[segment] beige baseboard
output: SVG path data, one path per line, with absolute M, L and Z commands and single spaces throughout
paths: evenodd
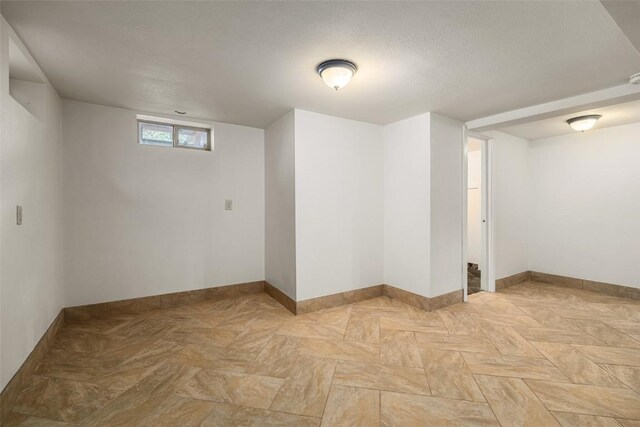
M 99 319 L 117 315 L 135 314 L 156 309 L 167 308 L 200 301 L 222 299 L 242 295 L 260 293 L 264 291 L 264 281 L 257 281 L 210 288 L 150 296 L 81 306 L 65 308 L 65 318 L 67 322 L 76 322 L 91 319 Z
M 386 296 L 403 302 L 407 304 L 426 311 L 436 310 L 462 301 L 463 294 L 461 290 L 456 291 L 436 297 L 432 298 L 425 297 L 390 285 L 383 284 L 329 295 L 301 301 L 295 301 L 277 288 L 269 283 L 265 281 L 265 292 L 271 296 L 288 310 L 294 314 L 298 315 L 341 306 L 375 298 L 382 296 Z
M 56 336 L 63 325 L 65 321 L 65 313 L 63 308 L 60 312 L 18 370 L 0 393 L 0 425 L 3 425 L 8 413 L 10 407 L 16 400 L 20 391 L 24 386 L 26 378 L 34 373 L 52 346 Z
M 518 273 L 514 275 L 499 279 L 495 280 L 495 290 L 499 291 L 518 284 L 531 280 L 529 270 L 524 272 Z
M 376 285 L 370 287 L 358 289 L 301 301 L 296 302 L 296 314 L 303 314 L 358 302 L 383 296 L 384 292 L 384 285 Z
M 295 315 L 297 311 L 297 306 L 296 301 L 291 298 L 283 292 L 269 283 L 265 281 L 264 289 L 265 293 L 266 293 L 288 310 Z
M 531 281 L 546 283 L 564 286 L 619 297 L 640 300 L 640 289 L 627 286 L 594 281 L 563 276 L 531 271 L 530 273 Z
M 640 289 L 621 285 L 599 282 L 571 277 L 552 274 L 533 271 L 527 271 L 496 280 L 496 292 L 518 284 L 528 281 L 550 284 L 589 291 L 619 297 L 640 300 Z

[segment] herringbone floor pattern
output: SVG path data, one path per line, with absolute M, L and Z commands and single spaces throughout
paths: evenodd
M 311 314 L 295 317 L 265 294 L 197 304 L 107 320 L 65 325 L 46 359 L 23 390 L 8 419 L 7 425 L 142 425 L 265 426 L 269 425 L 324 426 L 500 425 L 505 426 L 640 426 L 640 302 L 532 282 L 495 294 L 480 293 L 472 296 L 470 302 L 427 313 L 384 297 Z

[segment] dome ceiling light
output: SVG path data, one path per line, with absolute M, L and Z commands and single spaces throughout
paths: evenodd
M 347 85 L 350 81 L 357 71 L 357 66 L 353 62 L 341 59 L 331 59 L 323 62 L 317 66 L 316 71 L 327 85 L 337 91 L 339 89 Z
M 596 122 L 603 116 L 599 115 L 586 115 L 584 116 L 580 116 L 572 118 L 567 120 L 566 123 L 570 125 L 574 130 L 582 132 L 589 130 L 595 126 Z

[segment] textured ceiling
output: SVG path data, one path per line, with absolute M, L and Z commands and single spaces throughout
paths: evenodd
M 503 128 L 500 130 L 509 134 L 527 139 L 532 140 L 568 134 L 577 132 L 565 123 L 567 119 L 583 115 L 594 114 L 602 115 L 602 117 L 593 129 L 599 129 L 633 123 L 640 122 L 640 101 L 630 102 L 606 107 L 587 110 L 580 112 L 522 124 Z
M 162 113 L 185 109 L 190 116 L 264 128 L 293 107 L 354 119 L 383 124 L 428 111 L 467 120 L 621 84 L 633 73 L 640 71 L 640 55 L 600 2 L 322 2 L 67 2 L 1 1 L 1 12 L 25 43 L 62 97 L 113 106 Z M 320 61 L 340 56 L 357 62 L 360 70 L 350 85 L 337 93 L 325 86 L 314 70 Z

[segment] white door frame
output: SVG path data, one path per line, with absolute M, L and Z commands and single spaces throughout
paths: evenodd
M 483 141 L 482 160 L 482 191 L 481 196 L 482 204 L 481 215 L 483 220 L 481 230 L 482 239 L 481 262 L 483 270 L 481 276 L 482 283 L 481 288 L 489 292 L 495 292 L 494 262 L 493 251 L 493 226 L 494 222 L 492 204 L 492 144 L 492 138 L 466 129 L 466 124 L 463 128 L 462 184 L 462 263 L 461 268 L 463 296 L 465 303 L 468 299 L 467 265 L 468 261 L 467 247 L 468 195 L 468 137 L 473 137 Z

